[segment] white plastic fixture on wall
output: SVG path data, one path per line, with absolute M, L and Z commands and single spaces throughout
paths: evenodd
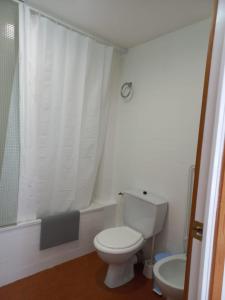
M 133 92 L 134 94 L 133 87 L 133 83 L 131 82 L 127 82 L 123 83 L 121 87 L 121 91 L 120 93 L 122 98 L 124 102 L 130 102 L 133 97 Z

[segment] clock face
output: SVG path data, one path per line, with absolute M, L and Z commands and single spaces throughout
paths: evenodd
M 121 94 L 122 98 L 123 98 L 128 101 L 131 99 L 133 92 L 132 86 L 132 82 L 127 82 L 123 84 L 121 88 Z

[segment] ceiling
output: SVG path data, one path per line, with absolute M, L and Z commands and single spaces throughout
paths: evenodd
M 96 35 L 107 40 L 116 45 L 127 48 L 146 42 L 159 36 L 183 27 L 206 18 L 210 16 L 211 0 L 25 0 L 28 4 L 64 21 L 65 22 Z

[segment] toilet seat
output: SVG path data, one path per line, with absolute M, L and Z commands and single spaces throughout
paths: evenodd
M 125 226 L 121 226 L 119 227 L 115 227 L 104 230 L 97 235 L 96 236 L 94 240 L 95 247 L 100 250 L 107 253 L 125 253 L 131 251 L 132 251 L 137 248 L 143 243 L 144 239 L 141 233 L 136 231 L 129 227 Z

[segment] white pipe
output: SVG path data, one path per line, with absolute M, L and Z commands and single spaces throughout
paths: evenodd
M 88 33 L 88 32 L 67 23 L 44 12 L 40 10 L 29 5 L 22 0 L 11 0 L 13 1 L 29 7 L 33 12 L 42 16 L 64 27 L 82 35 L 90 38 L 101 44 L 112 47 L 116 50 L 117 50 L 122 54 L 123 54 L 127 53 L 128 49 L 126 48 L 124 48 L 114 44 L 107 40 L 96 35 Z
M 151 252 L 150 261 L 151 265 L 155 264 L 154 263 L 154 255 L 155 241 L 155 234 L 152 238 Z

